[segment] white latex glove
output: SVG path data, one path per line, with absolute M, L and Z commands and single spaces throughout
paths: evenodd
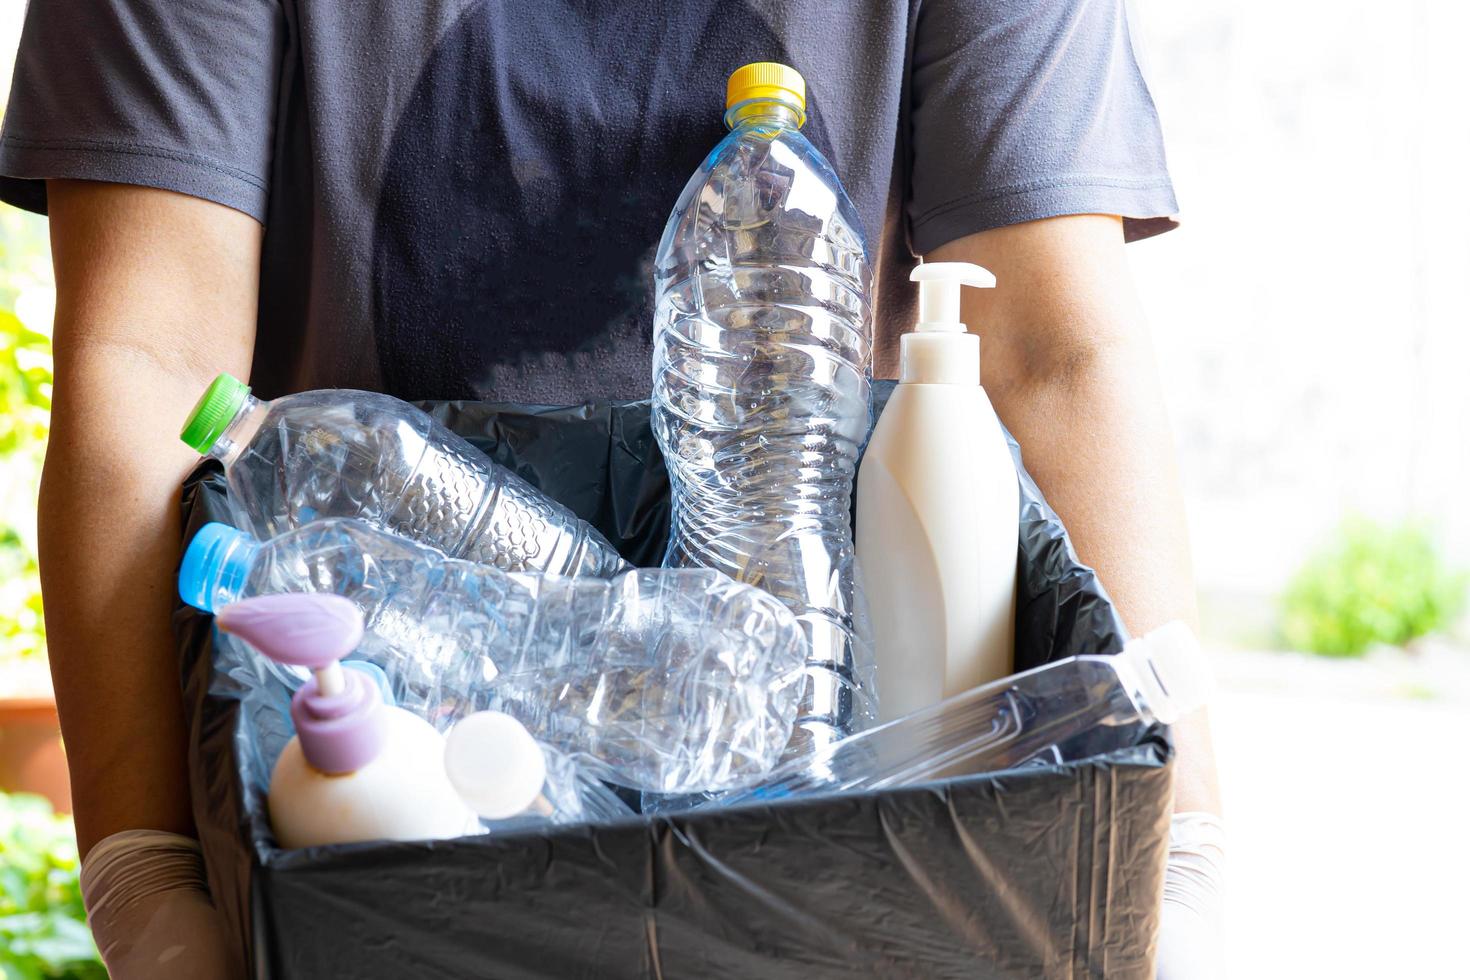
M 80 880 L 89 925 L 111 977 L 118 980 L 231 980 L 244 976 L 243 964 L 233 960 L 209 894 L 199 843 L 189 838 L 159 831 L 135 830 L 113 834 L 93 847 L 82 864 Z
M 1222 924 L 1224 901 L 1224 869 L 1225 833 L 1220 817 L 1204 812 L 1175 813 L 1171 821 L 1170 841 L 1164 886 L 1159 943 L 1156 964 L 1156 980 L 1214 980 L 1224 975 Z

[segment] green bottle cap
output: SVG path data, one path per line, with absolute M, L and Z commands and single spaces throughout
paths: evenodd
M 221 373 L 211 384 L 193 409 L 180 434 L 182 442 L 202 454 L 207 454 L 227 428 L 250 392 L 250 387 L 227 373 Z

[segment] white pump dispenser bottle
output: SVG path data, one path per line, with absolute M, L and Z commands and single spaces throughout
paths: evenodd
M 881 721 L 891 720 L 1012 673 L 1020 484 L 1007 441 L 980 380 L 980 342 L 960 320 L 960 287 L 993 287 L 996 279 L 987 270 L 969 263 L 937 262 L 918 265 L 910 279 L 920 283 L 919 322 L 914 331 L 901 336 L 901 378 L 875 428 L 858 476 L 856 547 L 874 633 Z
M 343 669 L 339 661 L 357 647 L 363 636 L 363 616 L 357 604 L 339 595 L 282 593 L 253 597 L 221 607 L 216 613 L 216 625 L 277 662 L 310 667 L 315 675 L 292 697 L 290 714 L 296 733 L 278 757 L 271 775 L 267 804 L 275 839 L 285 849 L 374 840 L 414 840 L 450 838 L 478 831 L 479 826 L 446 775 L 444 739 L 427 721 L 401 708 L 385 705 L 376 685 L 365 672 Z

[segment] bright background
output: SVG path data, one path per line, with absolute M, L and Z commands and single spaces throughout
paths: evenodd
M 1163 119 L 1183 227 L 1127 249 L 1153 328 L 1182 464 L 1206 629 L 1225 688 L 1212 712 L 1231 835 L 1230 958 L 1231 977 L 1470 977 L 1470 959 L 1459 936 L 1470 907 L 1470 861 L 1459 843 L 1469 802 L 1462 751 L 1470 732 L 1470 650 L 1444 636 L 1350 661 L 1263 652 L 1279 645 L 1276 601 L 1288 578 L 1350 512 L 1387 521 L 1426 519 L 1452 565 L 1470 565 L 1470 509 L 1462 505 L 1470 471 L 1470 198 L 1470 63 L 1462 48 L 1470 30 L 1470 5 L 1458 0 L 1410 0 L 1388 5 L 1355 0 L 1138 0 L 1152 86 Z
M 1136 0 L 1134 16 L 1165 130 L 1184 223 L 1180 230 L 1128 248 L 1153 329 L 1182 461 L 1205 623 L 1223 685 L 1213 712 L 1231 834 L 1231 912 L 1227 952 L 1232 977 L 1470 976 L 1457 932 L 1466 913 L 1470 862 L 1458 840 L 1468 803 L 1460 751 L 1470 729 L 1470 659 L 1462 621 L 1439 622 L 1430 637 L 1346 659 L 1283 652 L 1280 596 L 1313 550 L 1338 539 L 1343 518 L 1358 513 L 1389 527 L 1422 520 L 1448 568 L 1470 567 L 1470 509 L 1457 505 L 1470 476 L 1470 295 L 1470 62 L 1460 50 L 1470 31 L 1470 6 L 1458 0 L 1407 0 L 1390 6 L 1358 0 Z M 33 562 L 35 482 L 49 390 L 50 285 L 44 220 L 0 206 L 0 312 L 0 376 L 0 694 L 44 686 L 46 674 Z M 0 63 L 15 49 L 23 2 L 0 0 Z M 0 933 L 10 912 L 0 891 Z
M 1408 0 L 1388 6 L 1363 0 L 1140 0 L 1148 66 L 1163 122 L 1184 226 L 1128 249 L 1151 316 L 1181 452 L 1201 589 L 1211 599 L 1271 597 L 1310 547 L 1349 510 L 1387 519 L 1421 515 L 1438 522 L 1440 539 L 1461 562 L 1470 562 L 1470 508 L 1456 506 L 1470 477 L 1470 386 L 1463 383 L 1470 356 L 1470 106 L 1470 70 L 1462 48 L 1470 27 L 1470 6 L 1456 0 Z

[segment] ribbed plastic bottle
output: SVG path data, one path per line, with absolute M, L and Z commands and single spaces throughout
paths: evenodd
M 180 596 L 206 613 L 247 597 L 275 593 L 336 593 L 362 608 L 367 629 L 361 652 L 395 679 L 399 704 L 443 727 L 473 711 L 494 707 L 517 718 L 539 739 L 563 751 L 584 754 L 602 763 L 597 775 L 630 787 L 660 792 L 689 792 L 741 785 L 769 771 L 791 738 L 800 692 L 807 643 L 793 613 L 771 596 L 710 569 L 635 569 L 609 579 L 504 572 L 487 565 L 455 560 L 354 519 L 323 519 L 264 542 L 221 523 L 203 526 L 186 549 L 179 576 Z M 301 680 L 279 665 L 276 676 L 293 685 Z
M 728 83 L 725 120 L 730 132 L 688 182 L 669 220 L 657 254 L 653 424 L 672 477 L 674 511 L 668 566 L 707 566 L 771 592 L 796 613 L 811 642 L 802 726 L 823 741 L 846 731 L 867 708 L 854 677 L 854 554 L 849 503 L 856 461 L 870 422 L 870 354 L 869 266 L 858 217 L 830 165 L 800 131 L 806 116 L 805 83 L 799 73 L 783 65 L 758 62 L 735 71 Z
M 507 570 L 610 576 L 629 566 L 595 529 L 408 403 L 379 393 L 337 389 L 305 392 L 266 402 L 252 397 L 248 387 L 228 374 L 220 374 L 201 397 L 180 435 L 196 451 L 222 460 L 237 521 L 264 539 L 322 517 L 355 517 L 431 546 L 450 556 L 494 565 Z
M 968 691 L 907 716 L 786 761 L 755 789 L 719 796 L 709 802 L 724 805 L 815 792 L 882 790 L 966 774 L 999 771 L 1036 763 L 1063 763 L 1135 744 L 1154 723 L 1170 724 L 1207 703 L 1215 685 L 1208 659 L 1189 627 L 1176 621 L 1132 641 L 1116 656 L 1079 656 L 1060 660 Z

